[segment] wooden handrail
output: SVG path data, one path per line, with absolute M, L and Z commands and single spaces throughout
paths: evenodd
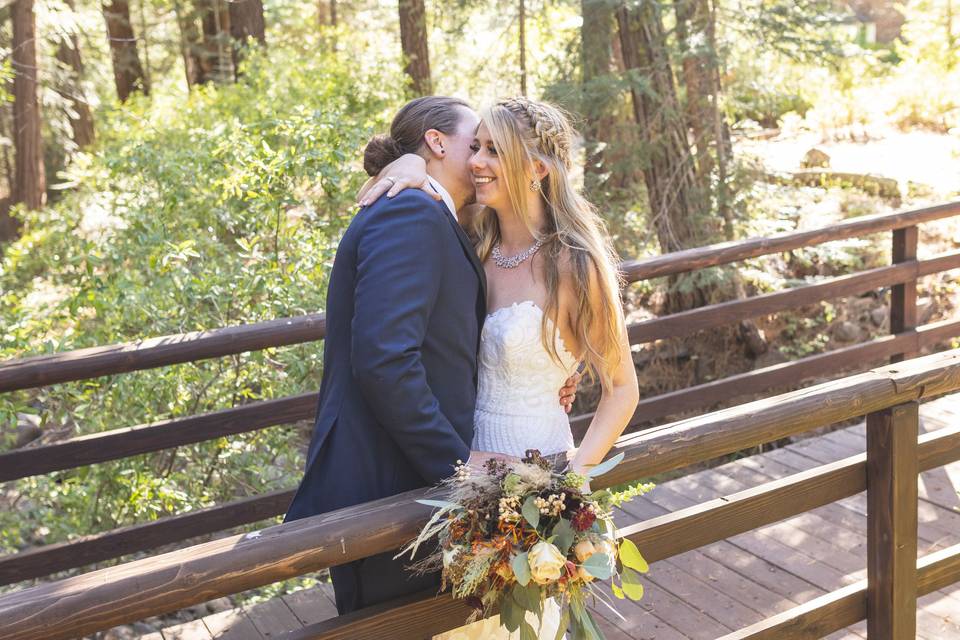
M 885 286 L 901 284 L 915 280 L 920 275 L 927 274 L 960 267 L 960 250 L 929 260 L 913 260 L 856 273 L 827 279 L 816 283 L 756 296 L 709 305 L 632 324 L 628 329 L 631 344 L 639 344 L 661 339 L 686 336 L 701 330 L 727 325 L 737 321 L 787 310 L 825 300 L 864 293 Z
M 284 489 L 240 499 L 159 519 L 154 521 L 113 529 L 107 532 L 89 535 L 67 542 L 46 545 L 18 553 L 0 556 L 0 586 L 41 577 L 56 572 L 87 565 L 220 531 L 269 519 L 285 513 L 295 493 L 295 489 Z
M 28 357 L 0 363 L 0 393 L 235 354 L 255 350 L 289 345 L 323 339 L 325 332 L 324 313 L 160 337 L 47 355 Z M 669 275 L 871 233 L 901 229 L 960 214 L 960 201 L 919 209 L 850 219 L 824 229 L 784 233 L 766 237 L 716 244 L 639 260 L 629 260 L 622 263 L 621 268 L 629 282 Z M 958 267 L 957 251 L 920 263 L 919 275 Z M 751 299 L 727 303 L 726 312 L 745 304 L 735 319 L 750 317 Z M 821 287 L 825 296 L 846 294 L 831 292 L 826 282 L 804 288 Z M 881 268 L 877 273 L 900 274 L 899 265 Z M 794 289 L 783 293 L 798 296 Z
M 278 399 L 252 403 L 209 413 L 86 435 L 51 444 L 20 449 L 0 454 L 0 482 L 83 466 L 208 440 L 313 418 L 315 414 L 318 393 L 307 393 Z
M 622 269 L 629 281 L 634 281 L 678 274 L 688 271 L 725 264 L 800 248 L 879 232 L 899 229 L 954 216 L 960 214 L 960 202 L 949 202 L 925 208 L 849 219 L 825 228 L 803 231 L 787 232 L 770 236 L 720 243 L 674 252 L 651 258 L 623 262 Z
M 47 355 L 36 356 L 0 363 L 0 393 L 5 392 L 146 369 L 269 348 L 314 341 L 324 338 L 326 327 L 325 314 L 318 313 L 249 324 L 159 337 L 106 346 L 100 346 Z
M 413 537 L 428 515 L 429 509 L 411 501 L 425 492 L 420 491 L 268 528 L 254 535 L 235 536 L 158 556 L 27 589 L 0 598 L 0 626 L 11 640 L 52 639 L 74 636 L 302 574 L 394 548 Z M 597 480 L 597 486 L 605 486 L 672 469 L 858 415 L 960 389 L 960 349 L 879 368 L 863 374 L 675 423 L 649 432 L 620 438 L 615 448 L 625 453 L 625 459 L 614 471 Z M 943 447 L 936 444 L 930 449 L 943 457 Z
M 190 537 L 251 523 L 282 514 L 293 493 L 286 490 L 278 500 L 273 494 L 245 499 L 202 510 L 91 536 L 72 542 L 46 546 L 0 558 L 0 585 L 21 581 L 186 539 Z M 27 474 L 39 460 L 46 466 L 38 472 L 72 467 L 176 445 L 202 441 L 210 437 L 240 432 L 249 428 L 261 428 L 298 417 L 309 418 L 314 414 L 316 394 L 298 396 L 226 410 L 223 425 L 214 420 L 221 412 L 196 417 L 211 420 L 198 423 L 192 417 L 157 426 L 161 434 L 145 438 L 140 431 L 155 428 L 150 426 L 118 430 L 0 455 L 0 480 Z M 900 336 L 887 336 L 872 342 L 836 350 L 794 362 L 769 367 L 642 401 L 636 415 L 648 420 L 669 411 L 683 410 L 685 398 L 697 405 L 796 381 L 828 367 L 840 371 L 845 366 L 857 366 L 866 361 L 881 359 L 904 350 L 904 345 L 917 344 L 917 335 L 911 333 Z M 589 424 L 592 414 L 573 419 L 574 432 L 582 434 Z M 944 332 L 941 322 L 919 331 Z M 960 334 L 960 321 L 953 321 L 949 335 Z M 257 423 L 247 411 L 254 411 L 264 419 Z M 175 427 L 174 433 L 162 433 L 169 427 Z M 144 442 L 153 443 L 148 450 Z
M 790 640 L 815 637 L 823 637 L 863 620 L 867 614 L 868 580 L 861 580 L 747 627 L 723 636 L 717 640 Z M 960 581 L 960 544 L 925 555 L 917 561 L 917 595 L 922 596 Z
M 91 434 L 55 443 L 0 453 L 0 482 L 112 460 L 303 420 L 313 420 L 318 393 L 307 393 L 273 400 L 257 402 L 215 412 Z M 630 426 L 654 420 L 670 413 L 679 413 L 731 398 L 793 383 L 829 371 L 840 372 L 911 349 L 918 349 L 950 336 L 960 335 L 960 320 L 949 320 L 930 324 L 896 336 L 884 336 L 875 340 L 727 377 L 707 383 L 641 400 Z M 592 418 L 592 413 L 572 418 L 572 429 L 580 437 Z

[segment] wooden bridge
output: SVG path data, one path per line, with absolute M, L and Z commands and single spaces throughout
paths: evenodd
M 626 460 L 595 484 L 606 486 L 684 469 L 764 444 L 811 433 L 829 425 L 866 416 L 866 424 L 672 480 L 621 512 L 621 534 L 633 539 L 653 564 L 645 602 L 621 605 L 626 624 L 599 608 L 610 638 L 807 638 L 827 636 L 867 620 L 844 634 L 874 638 L 954 638 L 959 601 L 952 586 L 960 580 L 960 527 L 955 515 L 960 426 L 947 420 L 949 399 L 923 409 L 925 433 L 920 434 L 919 402 L 960 391 L 960 350 L 910 358 L 960 334 L 958 319 L 916 326 L 916 283 L 921 276 L 960 267 L 960 251 L 918 260 L 917 225 L 960 214 L 960 203 L 849 220 L 828 228 L 710 246 L 623 265 L 631 281 L 659 277 L 881 231 L 892 231 L 892 264 L 783 291 L 718 304 L 633 324 L 629 334 L 634 344 L 675 337 L 824 300 L 890 287 L 890 336 L 642 400 L 632 426 L 815 377 L 831 377 L 889 359 L 896 363 L 808 388 L 624 435 L 616 445 Z M 0 636 L 17 640 L 73 638 L 392 549 L 412 538 L 429 515 L 411 493 L 25 588 L 0 596 Z M 161 633 L 166 637 L 423 638 L 458 625 L 466 615 L 464 604 L 428 592 L 333 619 L 328 594 L 321 590 L 290 595 L 249 611 L 229 612 Z M 322 314 L 23 359 L 0 364 L 0 393 L 322 339 Z M 0 454 L 0 481 L 53 472 L 312 418 L 317 395 L 308 393 L 150 425 L 139 425 Z M 285 490 L 0 558 L 0 585 L 17 583 L 273 517 L 284 512 L 293 490 Z M 581 433 L 591 416 L 580 416 L 573 423 Z

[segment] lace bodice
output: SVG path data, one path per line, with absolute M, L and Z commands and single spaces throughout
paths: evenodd
M 538 449 L 545 454 L 570 449 L 573 445 L 568 418 L 559 403 L 558 391 L 577 365 L 577 359 L 567 351 L 561 337 L 556 335 L 559 364 L 546 350 L 541 339 L 542 310 L 533 301 L 524 301 L 499 309 L 487 317 L 481 335 L 477 408 L 475 416 L 475 449 L 520 455 L 527 449 Z

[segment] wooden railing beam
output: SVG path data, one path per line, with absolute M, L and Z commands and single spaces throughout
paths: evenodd
M 787 232 L 770 236 L 715 244 L 671 253 L 655 257 L 624 262 L 622 268 L 628 280 L 633 281 L 673 275 L 692 270 L 721 265 L 799 248 L 912 226 L 960 214 L 960 202 L 951 202 L 925 208 L 849 219 L 823 228 L 797 232 Z
M 917 327 L 917 278 L 894 284 L 891 290 L 889 326 L 890 334 L 898 334 Z M 918 243 L 918 226 L 911 226 L 894 230 L 892 236 L 892 264 L 916 262 Z M 913 348 L 892 356 L 891 362 L 898 362 L 904 359 L 914 357 L 920 347 L 916 344 Z
M 867 608 L 868 636 L 873 640 L 905 640 L 915 638 L 917 597 L 916 572 L 918 514 L 918 452 L 919 404 L 913 401 L 868 414 L 866 427 L 867 437 L 867 488 L 868 516 L 867 531 L 868 545 L 867 558 L 868 604 Z
M 41 577 L 60 571 L 80 567 L 196 537 L 262 521 L 285 513 L 295 493 L 292 488 L 249 497 L 145 523 L 115 529 L 102 533 L 85 536 L 73 541 L 41 546 L 14 554 L 0 556 L 0 586 Z
M 91 434 L 51 444 L 0 453 L 0 482 L 73 468 L 194 443 L 313 418 L 315 414 L 318 393 L 308 393 L 278 399 L 262 401 L 204 414 Z
M 388 550 L 414 537 L 431 510 L 412 501 L 426 492 L 418 491 L 265 529 L 257 535 L 235 536 L 20 591 L 0 598 L 0 624 L 10 640 L 49 639 L 71 637 L 237 592 Z M 629 455 L 614 471 L 597 479 L 597 488 L 651 474 L 659 454 L 669 459 L 673 468 L 712 457 L 720 443 L 738 450 L 758 438 L 763 443 L 802 427 L 820 426 L 857 411 L 875 412 L 890 406 L 960 388 L 960 349 L 888 366 L 866 374 L 734 408 L 658 430 L 649 437 L 645 434 L 622 438 L 617 447 Z M 630 469 L 629 473 L 616 473 L 622 468 Z M 737 422 L 749 423 L 738 430 Z M 940 457 L 944 452 L 931 445 Z
M 829 593 L 752 625 L 721 637 L 717 640 L 796 640 L 823 637 L 865 619 L 867 615 L 867 602 L 868 580 L 862 580 L 836 591 Z M 922 596 L 954 584 L 960 580 L 960 544 L 927 555 L 916 562 L 917 595 Z M 867 633 L 871 640 L 875 637 Z
M 0 393 L 159 367 L 263 349 L 320 340 L 325 336 L 325 314 L 319 313 L 258 323 L 152 338 L 125 343 L 24 358 L 0 364 Z

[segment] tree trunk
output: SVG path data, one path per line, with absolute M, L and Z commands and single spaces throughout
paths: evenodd
M 84 75 L 84 71 L 77 37 L 75 33 L 71 33 L 62 37 L 59 44 L 56 56 L 69 73 L 69 79 L 64 87 L 60 88 L 59 93 L 69 103 L 68 116 L 72 130 L 74 143 L 82 149 L 92 144 L 95 138 L 94 125 L 90 108 L 86 99 L 82 82 Z M 74 12 L 74 0 L 67 0 L 66 4 L 70 10 Z
M 714 163 L 711 154 L 714 138 L 713 114 L 711 109 L 713 53 L 707 42 L 707 22 L 709 14 L 705 0 L 678 0 L 674 5 L 676 17 L 676 31 L 681 50 L 682 79 L 686 90 L 684 109 L 688 126 L 693 135 L 693 141 L 697 162 L 697 173 L 703 190 L 708 188 Z
M 720 109 L 720 96 L 723 89 L 720 72 L 721 62 L 716 43 L 716 0 L 704 0 L 708 3 L 709 17 L 707 28 L 707 41 L 710 48 L 714 53 L 714 62 L 712 66 L 712 85 L 711 107 L 713 122 L 717 161 L 717 191 L 716 196 L 717 206 L 723 220 L 724 237 L 728 242 L 735 239 L 732 212 L 730 206 L 730 187 L 727 168 L 728 160 L 733 156 L 729 126 Z
M 519 53 L 520 75 L 520 92 L 522 96 L 527 96 L 527 77 L 526 54 L 526 5 L 525 0 L 519 0 Z
M 103 10 L 111 52 L 115 82 L 118 96 L 121 101 L 126 101 L 133 91 L 139 90 L 148 96 L 149 88 L 137 50 L 137 43 L 131 21 L 128 0 L 111 0 L 110 4 L 103 4 Z
M 609 147 L 616 122 L 613 112 L 620 89 L 616 85 L 611 73 L 614 14 L 614 10 L 609 0 L 581 0 L 582 22 L 581 30 L 582 52 L 582 65 L 581 110 L 584 116 L 583 132 L 586 145 L 584 176 L 586 193 L 594 200 L 600 200 L 602 191 L 611 183 L 611 168 L 606 164 L 604 150 Z
M 184 7 L 179 0 L 175 0 L 173 6 L 180 34 L 180 46 L 188 89 L 205 82 L 202 57 L 203 49 L 201 33 L 197 26 L 197 16 L 193 7 Z
M 229 11 L 230 34 L 233 40 L 233 65 L 236 73 L 239 74 L 239 66 L 244 56 L 248 43 L 248 39 L 253 38 L 262 46 L 266 46 L 265 31 L 265 24 L 262 0 L 236 0 L 228 3 Z
M 142 42 L 144 73 L 144 82 L 147 87 L 152 86 L 151 69 L 149 50 L 148 27 L 146 17 L 145 0 L 140 0 L 139 6 L 140 22 L 140 38 Z
M 733 240 L 733 229 L 727 189 L 727 160 L 729 156 L 727 124 L 719 109 L 719 98 L 722 88 L 720 84 L 719 57 L 715 42 L 715 15 L 709 0 L 680 0 L 675 5 L 677 38 L 681 42 L 683 77 L 686 93 L 685 112 L 688 126 L 693 135 L 693 141 L 697 162 L 697 176 L 702 190 L 709 195 L 714 179 L 713 172 L 717 172 L 717 189 L 715 194 L 718 208 L 724 221 L 724 235 L 727 240 Z
M 45 202 L 46 190 L 41 131 L 41 122 L 37 92 L 37 67 L 35 23 L 33 0 L 16 0 L 12 5 L 13 39 L 12 64 L 15 75 L 14 79 L 15 179 L 13 202 L 23 202 L 29 209 L 40 209 Z
M 420 96 L 432 94 L 432 87 L 429 60 L 428 40 L 424 0 L 399 0 L 399 15 L 402 52 L 405 59 L 404 71 L 412 78 L 412 89 L 415 94 Z
M 194 0 L 196 14 L 201 18 L 202 35 L 198 55 L 200 63 L 200 82 L 206 83 L 212 81 L 219 84 L 231 83 L 235 78 L 232 41 L 230 34 L 230 14 L 226 0 Z
M 698 182 L 693 155 L 688 142 L 687 127 L 677 96 L 659 6 L 650 0 L 644 0 L 630 8 L 622 5 L 617 12 L 623 57 L 626 68 L 641 75 L 631 86 L 634 115 L 640 130 L 644 179 L 647 190 L 652 219 L 662 253 L 667 253 L 704 244 L 716 239 L 715 224 L 710 220 L 708 202 Z M 706 304 L 710 297 L 710 287 L 684 284 L 680 287 L 673 280 L 667 306 L 669 313 Z

